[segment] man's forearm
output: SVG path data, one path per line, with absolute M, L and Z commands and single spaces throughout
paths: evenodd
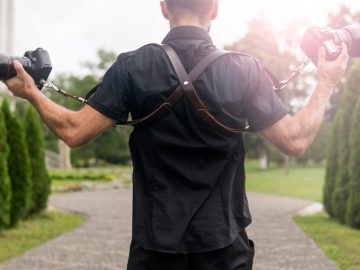
M 325 81 L 319 81 L 307 105 L 293 117 L 295 128 L 293 132 L 294 136 L 297 136 L 296 140 L 300 141 L 300 143 L 304 149 L 307 149 L 308 147 L 313 141 L 317 134 L 325 115 L 327 105 L 331 96 L 332 91 L 328 89 L 333 89 L 333 86 L 329 84 Z
M 52 131 L 62 140 L 71 147 L 78 147 L 88 143 L 103 132 L 108 128 L 114 125 L 117 121 L 107 117 L 91 107 L 92 106 L 86 106 L 82 109 L 76 112 L 67 109 L 55 103 L 38 91 L 34 81 L 29 74 L 26 73 L 20 62 L 14 60 L 14 66 L 17 72 L 17 76 L 5 82 L 9 89 L 15 96 L 26 99 L 35 107 L 43 120 Z
M 333 86 L 323 81 L 319 81 L 307 105 L 302 110 L 292 117 L 288 115 L 267 129 L 261 131 L 262 136 L 263 136 L 280 150 L 284 153 L 290 156 L 301 156 L 312 142 L 316 135 L 323 120 L 325 113 L 327 104 L 331 95 L 331 90 Z
M 76 117 L 72 117 L 75 112 L 69 110 L 55 103 L 48 98 L 39 91 L 34 91 L 32 95 L 28 97 L 29 102 L 35 107 L 39 114 L 42 119 L 49 128 L 62 140 L 67 143 L 70 141 L 73 136 L 72 133 L 77 125 Z
M 347 48 L 345 44 L 342 44 L 342 52 L 335 61 L 326 61 L 326 53 L 324 48 L 319 48 L 318 75 L 318 83 L 307 105 L 293 117 L 287 115 L 272 126 L 261 131 L 262 135 L 284 153 L 293 156 L 299 156 L 303 154 L 312 142 L 317 134 L 324 117 L 327 105 L 329 101 L 333 89 L 345 73 L 348 60 Z

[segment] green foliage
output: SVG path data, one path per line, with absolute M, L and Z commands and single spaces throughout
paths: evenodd
M 50 212 L 39 215 L 35 215 L 25 221 L 20 223 L 16 228 L 5 231 L 0 237 L 0 264 L 20 255 L 31 249 L 72 230 L 77 227 L 85 221 L 85 218 L 81 216 L 63 213 L 54 212 Z
M 122 127 L 113 127 L 115 128 L 110 128 L 88 145 L 85 146 L 78 149 L 73 149 L 71 152 L 72 164 L 77 167 L 88 167 L 92 165 L 101 165 L 102 162 L 114 164 L 123 164 L 130 160 L 130 154 L 128 146 L 128 139 L 130 135 L 131 129 Z
M 325 253 L 330 258 L 343 270 L 356 270 L 360 269 L 360 231 L 341 225 L 331 219 L 324 213 L 319 213 L 312 216 L 300 216 L 293 218 L 296 222 L 316 243 Z M 315 267 L 314 269 L 319 269 Z
M 359 97 L 352 119 L 352 124 L 350 136 L 350 149 L 351 149 L 349 166 L 350 170 L 349 197 L 347 205 L 346 214 L 346 223 L 351 226 L 355 228 L 360 228 L 360 152 L 359 154 L 360 148 L 360 99 Z
M 341 105 L 344 111 L 339 128 L 341 134 L 340 139 L 337 144 L 338 150 L 338 168 L 333 197 L 333 208 L 335 217 L 342 223 L 345 223 L 345 217 L 347 201 L 349 197 L 349 188 L 350 176 L 349 166 L 350 152 L 351 150 L 349 141 L 350 141 L 351 120 L 356 103 L 356 99 L 359 95 L 360 90 L 358 86 L 360 85 L 359 70 L 354 65 L 349 72 L 347 77 L 347 81 L 345 85 L 344 93 Z
M 110 128 L 89 144 L 78 149 L 71 149 L 71 157 L 72 165 L 76 167 L 86 167 L 108 163 L 112 164 L 127 163 L 130 159 L 130 155 L 128 147 L 128 141 L 131 130 L 130 128 Z M 88 75 L 81 77 L 70 75 L 60 75 L 55 81 L 60 87 L 75 95 L 83 97 L 87 94 L 90 89 L 94 87 L 98 83 L 105 72 L 116 59 L 116 54 L 113 52 L 100 49 L 98 52 L 98 61 L 95 63 L 86 63 L 85 66 L 88 70 Z M 52 100 L 72 110 L 80 110 L 83 106 L 83 105 L 71 99 L 65 98 L 53 92 L 48 92 L 48 94 Z M 46 140 L 46 149 L 47 149 L 57 152 L 57 139 L 47 127 L 44 127 L 44 131 Z
M 360 224 L 359 199 L 360 195 L 359 182 L 360 168 L 358 159 L 358 148 L 360 137 L 358 133 L 358 126 L 360 122 L 357 102 L 360 95 L 360 61 L 356 61 L 352 59 L 351 68 L 348 73 L 346 83 L 344 84 L 339 84 L 338 88 L 343 89 L 333 96 L 331 102 L 331 110 L 328 114 L 333 118 L 334 113 L 339 108 L 335 118 L 336 119 L 331 141 L 328 146 L 327 167 L 323 199 L 326 210 L 330 216 L 341 222 L 359 228 Z M 346 5 L 341 5 L 335 13 L 329 13 L 328 18 L 328 25 L 334 28 L 340 28 L 358 21 L 360 17 L 360 12 L 353 13 Z M 356 106 L 356 113 L 354 111 Z
M 114 174 L 104 173 L 84 172 L 77 172 L 75 171 L 71 172 L 55 171 L 51 171 L 50 174 L 51 179 L 56 180 L 85 180 L 89 181 L 104 180 L 110 181 L 114 179 L 116 177 Z
M 117 56 L 115 52 L 109 51 L 103 49 L 99 49 L 98 51 L 97 49 L 97 55 L 99 59 L 99 62 L 97 63 L 93 63 L 89 62 L 85 63 L 85 67 L 86 67 L 90 70 L 93 75 L 97 75 L 99 73 L 104 71 L 108 69 L 110 65 L 114 62 Z M 101 77 L 101 76 L 102 75 L 98 76 Z
M 297 162 L 301 164 L 308 164 L 309 162 L 317 164 L 321 164 L 326 158 L 326 151 L 328 143 L 329 142 L 332 129 L 330 122 L 326 119 L 321 126 L 317 135 L 315 139 L 306 152 L 303 156 L 296 158 Z
M 350 181 L 358 181 L 357 179 L 351 180 L 351 175 L 356 175 L 355 166 L 351 167 L 350 165 L 350 156 L 355 154 L 357 150 L 356 143 L 351 146 L 350 143 L 351 138 L 350 134 L 355 131 L 351 130 L 353 126 L 352 121 L 353 117 L 356 118 L 354 111 L 356 105 L 357 99 L 360 95 L 360 87 L 359 89 L 360 81 L 360 62 L 356 62 L 358 63 L 353 65 L 348 74 L 344 92 L 341 103 L 341 109 L 338 113 L 337 118 L 338 124 L 337 131 L 339 134 L 334 135 L 337 139 L 335 145 L 329 145 L 329 147 L 337 147 L 337 150 L 331 154 L 335 155 L 331 158 L 336 159 L 336 178 L 332 198 L 326 198 L 328 202 L 331 199 L 330 214 L 336 218 L 339 222 L 344 223 L 350 219 L 349 209 L 346 208 L 349 206 L 349 199 L 351 187 L 350 186 Z M 328 175 L 333 174 L 335 171 L 328 165 Z M 332 181 L 334 180 L 331 176 L 327 181 Z M 328 182 L 326 185 L 331 187 L 332 183 Z
M 25 117 L 24 122 L 26 134 L 26 141 L 31 159 L 31 165 L 32 193 L 32 204 L 31 213 L 38 213 L 46 209 L 47 205 L 48 197 L 50 193 L 51 181 L 47 171 L 45 162 L 44 141 L 44 136 L 42 132 L 40 120 L 35 110 L 32 106 L 28 106 Z
M 3 114 L 0 109 L 0 231 L 10 225 L 11 198 L 11 186 L 10 179 L 8 173 L 8 167 L 7 160 L 9 151 L 7 141 L 7 133 Z
M 8 133 L 7 140 L 10 150 L 8 160 L 9 175 L 11 180 L 12 193 L 11 208 L 11 226 L 17 224 L 19 220 L 25 218 L 28 214 L 31 207 L 31 194 L 32 190 L 31 171 L 30 159 L 28 149 L 25 140 L 25 132 L 17 114 L 12 115 L 9 104 L 6 99 L 3 103 L 2 108 L 5 118 L 6 127 Z
M 332 134 L 328 148 L 326 167 L 326 171 L 325 182 L 323 192 L 323 203 L 326 210 L 328 214 L 332 217 L 334 217 L 333 204 L 333 194 L 335 186 L 337 172 L 338 168 L 338 164 L 337 160 L 338 156 L 338 150 L 337 144 L 341 138 L 341 133 L 340 126 L 341 122 L 344 117 L 344 111 L 341 110 L 337 115 L 335 121 L 332 132 Z

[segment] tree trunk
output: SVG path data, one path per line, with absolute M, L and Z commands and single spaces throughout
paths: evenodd
M 259 168 L 262 170 L 267 170 L 268 168 L 268 157 L 267 150 L 265 148 L 261 148 L 260 150 L 259 148 Z
M 69 170 L 72 168 L 71 161 L 70 149 L 63 141 L 59 140 L 58 144 L 59 150 L 59 169 L 68 170 Z
M 289 175 L 290 171 L 289 172 L 290 166 L 290 157 L 286 155 L 284 155 L 284 171 L 285 175 Z

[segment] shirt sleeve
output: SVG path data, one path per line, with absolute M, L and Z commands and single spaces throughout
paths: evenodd
M 127 121 L 129 113 L 129 83 L 128 72 L 126 66 L 125 60 L 120 55 L 117 60 L 109 69 L 105 74 L 103 80 L 98 86 L 96 91 L 94 95 L 89 99 L 87 104 L 104 115 L 114 120 L 119 121 Z
M 262 65 L 256 61 L 255 61 L 251 78 L 251 88 L 246 100 L 245 105 L 245 114 L 250 127 L 250 131 L 257 132 L 266 128 L 270 127 L 281 119 L 288 114 L 288 110 L 273 89 L 273 84 Z

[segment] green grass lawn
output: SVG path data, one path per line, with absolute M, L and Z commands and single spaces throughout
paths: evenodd
M 0 234 L 0 264 L 10 259 L 20 255 L 29 250 L 56 237 L 72 230 L 84 222 L 85 218 L 81 216 L 56 212 L 50 212 L 33 217 L 28 220 L 21 222 L 16 228 L 5 231 Z
M 351 229 L 336 222 L 329 219 L 325 213 L 320 213 L 312 216 L 298 217 L 294 218 L 295 222 L 306 232 L 331 259 L 333 259 L 342 270 L 360 270 L 360 231 Z
M 265 171 L 258 170 L 256 161 L 246 161 L 247 184 L 247 191 L 277 195 L 312 200 L 322 202 L 322 196 L 325 173 L 325 168 L 308 166 L 304 167 L 294 167 L 290 168 L 290 174 L 286 175 L 283 168 L 273 167 Z M 320 213 L 312 216 L 295 217 L 294 220 L 317 244 L 342 270 L 360 270 L 360 231 L 344 226 L 332 220 L 324 213 Z
M 317 201 L 321 202 L 324 181 L 325 171 L 324 167 L 300 167 L 290 168 L 288 176 L 286 175 L 283 168 L 276 167 L 272 167 L 265 171 L 257 170 L 257 164 L 253 161 L 247 161 L 245 165 L 246 167 L 246 183 L 247 191 L 277 195 Z

